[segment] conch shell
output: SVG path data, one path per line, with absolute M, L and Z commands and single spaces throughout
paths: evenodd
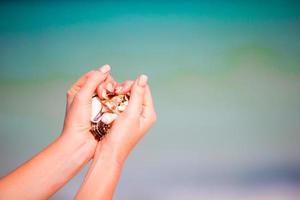
M 128 104 L 130 96 L 130 94 L 118 95 L 114 94 L 110 93 L 112 94 L 105 95 L 105 100 L 101 100 L 96 94 L 92 99 L 92 103 L 91 120 L 90 118 L 91 123 L 91 127 L 90 131 L 94 136 L 97 140 L 100 140 L 107 134 L 116 118 L 125 110 Z

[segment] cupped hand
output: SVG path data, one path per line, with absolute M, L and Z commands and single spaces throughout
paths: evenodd
M 147 76 L 143 75 L 139 76 L 135 81 L 126 81 L 121 85 L 116 82 L 109 73 L 110 69 L 109 65 L 104 65 L 98 70 L 91 71 L 82 76 L 70 89 L 67 94 L 67 99 L 66 114 L 62 136 L 66 136 L 73 140 L 89 141 L 96 149 L 97 143 L 90 131 L 91 126 L 90 122 L 91 110 L 91 101 L 92 97 L 96 92 L 101 99 L 107 93 L 115 91 L 118 94 L 124 94 L 130 91 L 131 95 L 128 107 L 115 121 L 110 131 L 98 144 L 99 150 L 96 151 L 96 155 L 101 153 L 100 147 L 104 144 L 108 145 L 112 148 L 117 151 L 118 155 L 117 155 L 120 160 L 125 160 L 129 153 L 143 136 L 152 126 L 156 119 L 156 115 L 151 94 L 150 89 L 147 83 Z
M 109 133 L 99 142 L 95 155 L 96 158 L 100 153 L 101 155 L 102 145 L 109 145 L 110 149 L 114 149 L 120 162 L 123 162 L 127 157 L 133 148 L 152 126 L 156 120 L 156 115 L 151 94 L 150 88 L 147 83 L 147 76 L 141 75 L 134 81 L 127 81 L 120 86 L 119 85 L 120 90 L 119 93 L 126 92 L 130 89 L 131 94 L 128 106 L 126 110 L 117 118 L 112 127 Z
M 74 140 L 78 138 L 81 140 L 89 140 L 95 144 L 97 143 L 89 131 L 91 126 L 90 122 L 91 110 L 91 101 L 92 97 L 98 89 L 100 85 L 103 86 L 109 84 L 107 83 L 117 85 L 110 75 L 110 65 L 104 65 L 98 70 L 93 70 L 87 73 L 80 78 L 70 89 L 67 93 L 67 98 L 66 113 L 62 135 L 69 137 Z

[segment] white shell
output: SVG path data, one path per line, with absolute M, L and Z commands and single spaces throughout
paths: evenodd
M 117 114 L 113 113 L 104 113 L 102 117 L 101 116 L 101 121 L 105 123 L 105 124 L 109 124 L 113 122 L 118 116 Z
M 125 104 L 120 104 L 118 107 L 118 111 L 122 112 L 126 109 L 127 105 L 124 103 Z
M 92 98 L 92 102 L 91 105 L 92 103 L 91 114 L 91 121 L 95 123 L 99 122 L 100 120 L 101 113 L 102 107 L 101 101 L 100 101 L 99 97 L 96 96 Z

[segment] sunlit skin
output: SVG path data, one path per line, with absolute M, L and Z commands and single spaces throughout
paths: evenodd
M 110 66 L 104 65 L 98 70 L 91 71 L 82 76 L 70 89 L 67 93 L 67 98 L 66 113 L 63 130 L 60 136 L 47 147 L 31 159 L 0 180 L 0 199 L 47 199 L 50 197 L 80 171 L 85 164 L 93 158 L 93 161 L 83 183 L 76 196 L 76 199 L 112 199 L 124 162 L 134 147 L 143 136 L 151 127 L 156 120 L 156 116 L 152 100 L 150 89 L 147 83 L 147 78 L 144 74 L 133 81 L 126 81 L 122 84 L 116 83 L 110 74 Z M 116 90 L 116 93 L 123 94 L 130 92 L 131 96 L 127 110 L 122 113 L 115 122 L 109 134 L 100 142 L 96 141 L 89 131 L 90 127 L 91 99 L 96 92 L 100 97 L 104 90 L 110 91 Z

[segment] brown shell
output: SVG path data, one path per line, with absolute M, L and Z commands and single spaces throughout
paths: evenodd
M 101 121 L 97 122 L 99 123 L 92 123 L 91 127 L 90 132 L 94 135 L 95 139 L 99 141 L 100 140 L 107 134 L 111 126 L 111 124 L 106 124 Z

